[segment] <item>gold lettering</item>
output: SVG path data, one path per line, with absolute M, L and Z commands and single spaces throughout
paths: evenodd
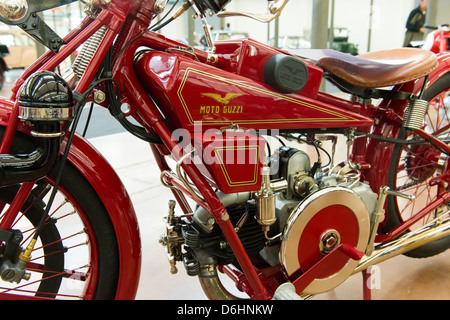
M 227 107 L 228 109 L 228 113 L 238 114 L 242 114 L 243 112 L 243 106 L 229 106 Z
M 200 106 L 200 108 L 199 112 L 202 114 L 209 114 L 213 113 L 218 114 L 222 113 L 225 114 L 242 114 L 243 112 L 243 106 L 222 106 L 224 107 L 216 106 Z

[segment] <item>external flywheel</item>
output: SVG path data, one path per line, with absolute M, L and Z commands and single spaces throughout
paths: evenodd
M 287 223 L 281 245 L 280 260 L 286 274 L 292 281 L 313 266 L 334 249 L 342 243 L 347 243 L 364 252 L 368 243 L 370 231 L 370 217 L 367 207 L 361 198 L 352 190 L 340 187 L 332 187 L 318 191 L 297 206 Z M 331 262 L 327 271 L 314 280 L 303 292 L 307 294 L 318 294 L 331 290 L 339 285 L 352 274 L 359 262 L 346 257 L 339 256 Z

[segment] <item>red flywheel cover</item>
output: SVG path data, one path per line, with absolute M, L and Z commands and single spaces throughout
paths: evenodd
M 306 271 L 313 266 L 332 250 L 342 243 L 347 243 L 364 252 L 368 242 L 370 227 L 370 217 L 366 206 L 361 198 L 352 190 L 340 187 L 332 187 L 317 192 L 301 203 L 294 211 L 288 220 L 282 240 L 280 258 L 285 271 L 289 277 L 296 276 Z M 323 274 L 319 274 L 316 279 L 306 288 L 304 293 L 315 294 L 328 291 L 336 287 L 352 274 L 358 263 L 348 257 L 336 256 L 334 261 L 329 262 L 329 266 Z

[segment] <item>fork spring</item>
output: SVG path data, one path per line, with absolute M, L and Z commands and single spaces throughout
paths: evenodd
M 75 74 L 80 78 L 83 76 L 89 64 L 101 43 L 107 31 L 107 27 L 103 25 L 103 27 L 90 37 L 85 43 L 81 51 L 78 55 L 73 64 L 72 68 Z

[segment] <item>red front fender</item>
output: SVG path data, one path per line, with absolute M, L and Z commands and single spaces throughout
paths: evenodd
M 115 230 L 119 247 L 120 263 L 120 271 L 118 287 L 116 294 L 116 299 L 126 300 L 135 298 L 139 281 L 141 265 L 141 243 L 137 218 L 130 198 L 122 182 L 114 170 L 105 158 L 87 141 L 79 135 L 75 135 L 69 155 L 68 160 L 80 172 L 96 191 L 109 214 Z M 6 126 L 14 105 L 10 100 L 0 97 L 0 125 Z M 28 134 L 29 128 L 19 123 L 18 130 Z
M 130 198 L 125 188 L 117 174 L 107 161 L 93 146 L 77 134 L 74 138 L 68 160 L 73 165 L 78 169 L 94 188 L 108 212 L 114 226 L 118 242 L 120 259 L 120 274 L 116 299 L 134 299 L 138 287 L 141 265 L 141 243 L 137 218 Z

